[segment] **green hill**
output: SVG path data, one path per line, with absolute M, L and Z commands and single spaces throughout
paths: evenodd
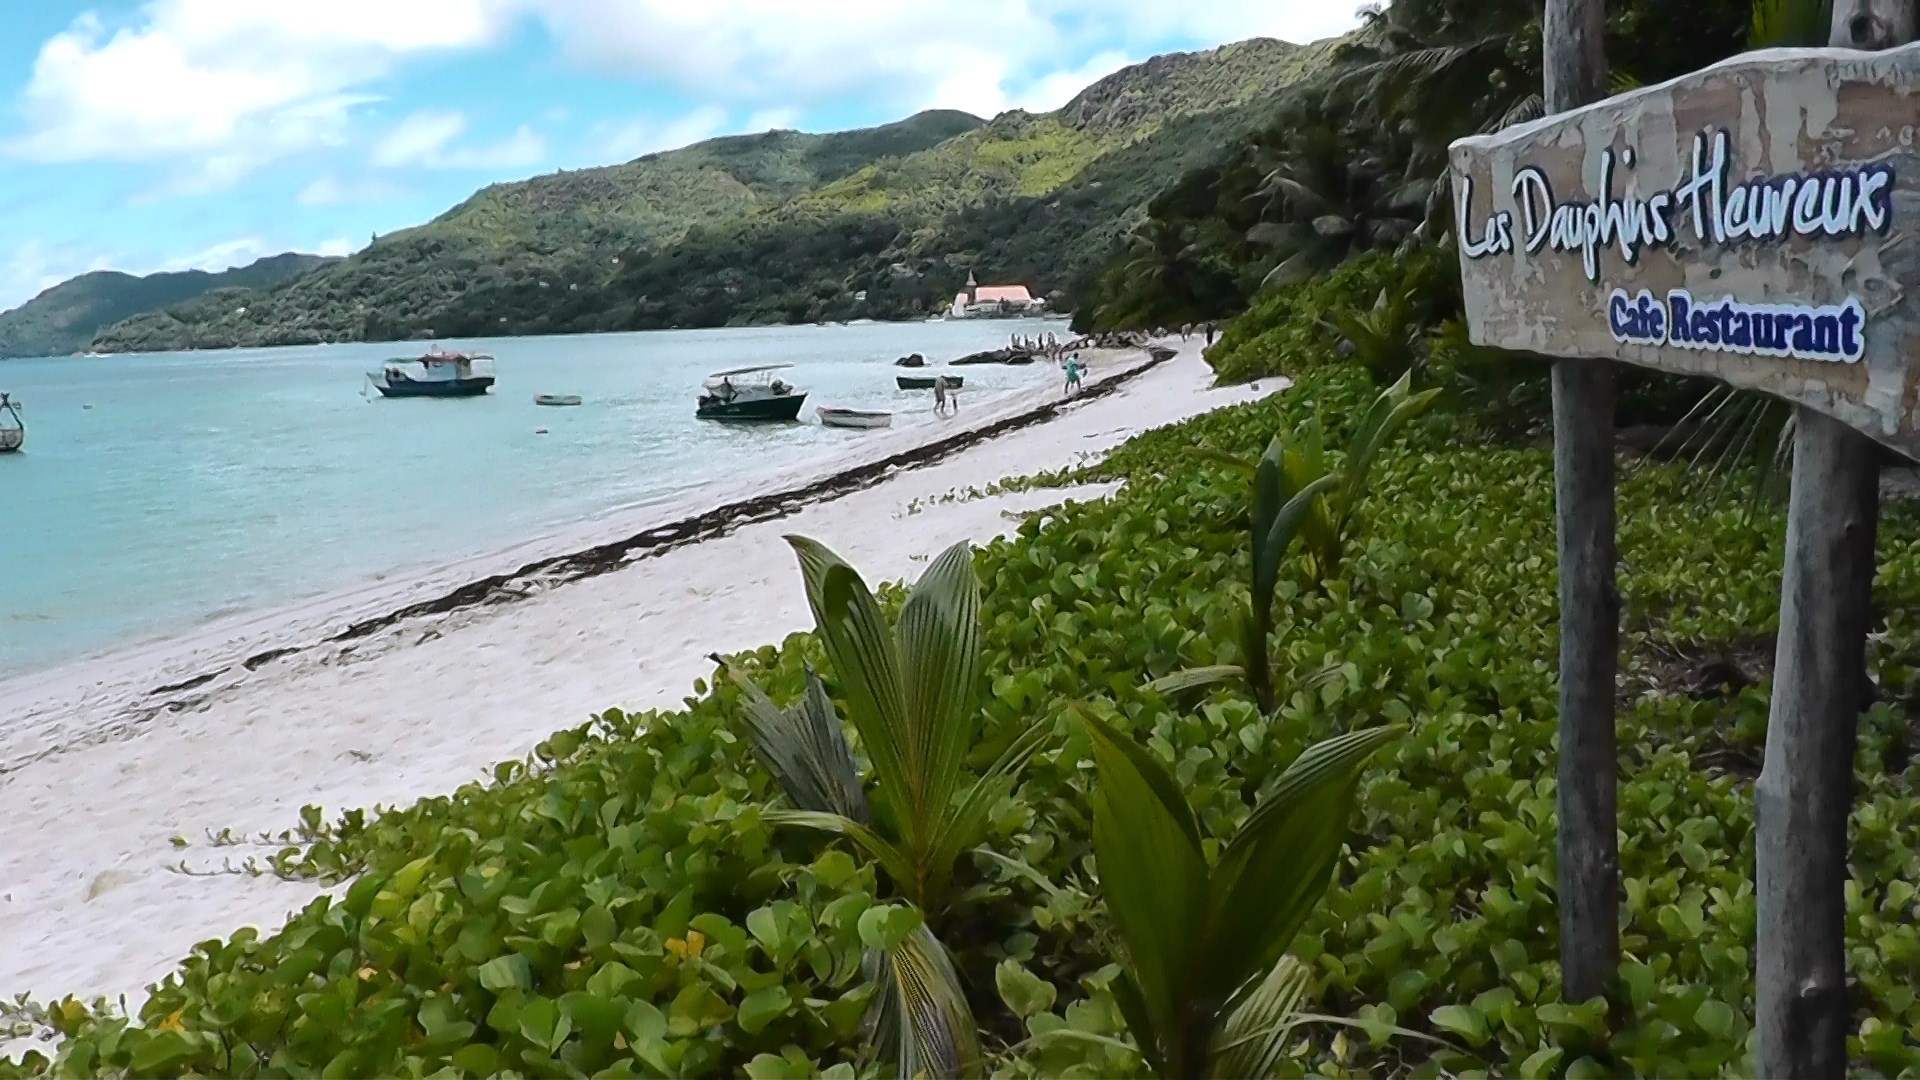
M 188 301 L 227 288 L 257 289 L 278 285 L 336 260 L 296 252 L 262 258 L 248 265 L 216 273 L 194 270 L 136 276 L 116 271 L 92 271 L 49 288 L 15 309 L 0 312 L 0 357 L 61 356 L 86 349 L 101 329 L 144 312 Z
M 914 315 L 939 308 L 972 269 L 986 277 L 1017 277 L 1045 291 L 1065 289 L 1165 184 L 1263 120 L 1285 88 L 1323 63 L 1328 49 L 1257 39 L 1206 51 L 1157 57 L 1104 78 L 1052 113 L 1009 112 L 987 122 L 956 112 L 928 112 L 883 127 L 826 135 L 785 132 L 717 139 L 629 163 L 491 186 L 426 225 L 389 235 L 337 266 L 236 302 L 185 303 L 111 327 L 95 347 L 118 350 L 565 332 Z
M 622 257 L 676 241 L 692 229 L 752 213 L 808 188 L 846 176 L 881 156 L 914 152 L 979 126 L 981 119 L 956 111 L 928 111 L 882 127 L 824 135 L 785 131 L 715 139 L 618 165 L 563 172 L 487 187 L 425 225 L 378 237 L 368 248 L 323 273 L 251 296 L 243 303 L 188 303 L 136 317 L 101 334 L 95 347 L 111 351 L 393 339 L 465 332 L 444 327 L 445 314 L 464 297 L 515 287 L 537 290 L 605 277 Z

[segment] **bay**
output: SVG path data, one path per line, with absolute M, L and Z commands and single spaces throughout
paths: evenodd
M 505 548 L 566 525 L 768 475 L 798 461 L 856 448 L 864 433 L 820 427 L 812 409 L 825 404 L 895 410 L 895 425 L 934 423 L 931 394 L 896 390 L 894 358 L 919 351 L 933 364 L 1005 343 L 1010 333 L 1068 335 L 1063 320 L 1022 320 L 729 329 L 443 342 L 444 346 L 494 354 L 499 382 L 487 397 L 456 400 L 383 400 L 365 381 L 383 358 L 419 353 L 420 344 L 361 344 L 0 362 L 0 387 L 22 401 L 29 429 L 26 453 L 0 456 L 0 676 L 21 674 L 137 642 L 161 639 L 226 616 L 265 609 Z M 803 424 L 743 427 L 696 421 L 692 408 L 702 376 L 714 370 L 764 363 L 792 363 L 787 380 L 810 391 Z M 965 406 L 1058 377 L 1051 365 L 967 367 Z M 536 393 L 581 394 L 585 404 L 568 409 L 536 406 Z

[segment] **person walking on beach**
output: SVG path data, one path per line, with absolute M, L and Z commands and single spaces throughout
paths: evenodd
M 946 416 L 949 396 L 946 377 L 942 375 L 936 377 L 934 384 L 934 392 L 936 407 L 936 416 Z
M 1077 354 L 1068 357 L 1065 368 L 1065 394 L 1070 397 L 1076 394 L 1080 385 L 1080 368 Z

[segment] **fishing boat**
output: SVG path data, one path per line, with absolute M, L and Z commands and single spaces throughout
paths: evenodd
M 772 364 L 735 369 L 711 374 L 703 384 L 696 411 L 696 418 L 726 421 L 792 421 L 798 419 L 807 391 L 797 389 L 771 373 L 789 368 L 791 364 Z
M 873 429 L 890 427 L 892 420 L 892 413 L 884 411 L 864 410 L 836 407 L 819 407 L 816 411 L 823 425 L 831 427 L 861 429 Z
M 367 375 L 384 397 L 466 397 L 486 395 L 495 382 L 491 355 L 441 351 L 436 345 L 420 357 L 392 359 L 386 362 L 381 372 Z
M 533 398 L 536 405 L 562 407 L 569 406 L 578 406 L 582 404 L 582 396 L 575 394 L 538 394 Z
M 25 425 L 20 413 L 18 403 L 12 400 L 8 394 L 0 392 L 0 453 L 10 453 L 20 451 L 24 445 Z
M 896 383 L 900 390 L 919 390 L 934 389 L 937 379 L 944 378 L 949 388 L 962 388 L 964 376 L 954 375 L 911 375 L 896 375 Z

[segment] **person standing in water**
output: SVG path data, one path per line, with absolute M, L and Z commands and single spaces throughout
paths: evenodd
M 947 381 L 945 375 L 935 377 L 934 388 L 934 393 L 936 408 L 936 415 L 945 416 L 947 412 L 948 396 Z

